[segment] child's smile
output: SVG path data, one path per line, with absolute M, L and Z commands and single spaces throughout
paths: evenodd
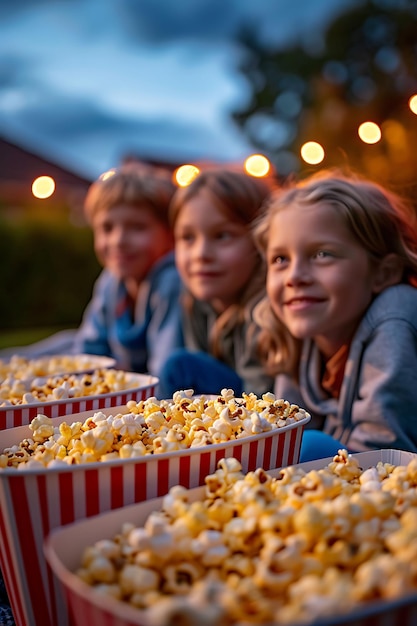
M 268 272 L 267 289 L 274 313 L 287 327 L 293 336 L 300 339 L 313 338 L 326 357 L 330 357 L 342 345 L 350 340 L 373 297 L 378 290 L 375 282 L 376 266 L 362 246 L 357 242 L 334 207 L 322 204 L 310 206 L 292 205 L 276 213 L 271 223 L 267 253 Z

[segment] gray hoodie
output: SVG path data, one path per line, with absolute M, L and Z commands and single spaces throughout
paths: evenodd
M 394 448 L 417 452 L 417 289 L 405 284 L 401 284 L 386 289 L 374 300 L 366 312 L 352 340 L 339 399 L 330 398 L 320 386 L 321 362 L 317 346 L 310 340 L 306 340 L 303 345 L 299 374 L 300 380 L 299 386 L 285 375 L 277 376 L 275 382 L 275 395 L 300 405 L 313 415 L 308 427 L 322 430 L 340 441 L 351 451 L 355 452 L 383 448 Z

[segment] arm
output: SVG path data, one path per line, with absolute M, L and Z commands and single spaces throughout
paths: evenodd
M 102 272 L 95 283 L 93 291 L 93 295 L 83 315 L 82 322 L 75 335 L 73 348 L 76 353 L 84 353 L 109 356 L 112 356 L 108 340 L 108 329 L 106 319 L 106 308 L 108 303 L 109 293 L 109 285 L 110 277 L 106 272 Z
M 367 449 L 396 448 L 417 452 L 417 330 L 413 323 L 403 318 L 388 320 L 378 325 L 364 346 L 360 361 L 352 365 L 357 372 L 356 378 L 354 371 L 347 387 L 350 391 L 351 410 L 348 397 L 344 407 L 343 420 L 350 431 L 347 441 L 349 449 L 358 451 Z
M 147 349 L 148 353 L 147 366 L 149 373 L 157 376 L 166 359 L 175 349 L 183 347 L 182 317 L 182 311 L 180 303 L 181 283 L 175 267 L 166 269 L 162 278 L 154 288 L 150 297 L 150 319 L 147 334 Z

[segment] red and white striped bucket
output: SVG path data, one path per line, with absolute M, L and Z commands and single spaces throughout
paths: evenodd
M 205 476 L 214 472 L 220 459 L 233 456 L 240 461 L 245 472 L 261 467 L 268 470 L 298 463 L 303 431 L 310 418 L 308 416 L 293 424 L 258 435 L 213 445 L 132 459 L 127 459 L 61 468 L 28 470 L 5 469 L 0 471 L 0 564 L 17 626 L 66 626 L 69 622 L 69 616 L 58 584 L 47 565 L 43 550 L 43 541 L 52 529 L 105 512 L 166 494 L 172 486 L 179 484 L 191 488 L 203 485 Z M 0 432 L 0 449 L 4 448 L 2 436 L 9 446 L 13 430 Z M 22 441 L 22 429 L 16 429 L 19 435 L 14 442 Z
M 93 396 L 89 396 L 29 404 L 22 404 L 4 407 L 0 407 L 0 431 L 29 424 L 39 413 L 52 418 L 87 411 L 91 411 L 123 405 L 132 400 L 137 402 L 145 399 L 155 394 L 156 388 L 159 381 L 156 377 L 144 374 L 126 373 L 126 382 L 130 385 L 128 389 Z
M 56 530 L 49 535 L 45 541 L 45 553 L 47 561 L 60 584 L 69 608 L 72 626 L 90 626 L 91 624 L 103 626 L 149 626 L 143 612 L 129 605 L 97 593 L 74 574 L 79 567 L 84 549 L 101 539 L 111 539 L 119 532 L 123 523 L 130 522 L 138 526 L 142 526 L 152 511 L 161 510 L 162 498 L 152 500 L 127 507 L 122 510 L 108 512 L 98 518 L 86 519 Z M 390 601 L 378 601 L 358 608 L 348 614 L 321 618 L 315 621 L 314 625 L 327 626 L 417 626 L 417 592 L 405 597 Z M 417 455 L 397 450 L 381 450 L 356 454 L 362 468 L 374 466 L 380 461 L 397 465 L 406 464 Z M 324 468 L 332 459 L 328 458 L 300 465 L 306 470 Z M 190 501 L 200 500 L 204 498 L 204 488 L 192 490 L 189 494 Z M 278 473 L 270 470 L 272 477 Z M 306 626 L 295 623 L 291 626 Z

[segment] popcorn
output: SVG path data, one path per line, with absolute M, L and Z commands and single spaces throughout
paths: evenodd
M 223 389 L 219 397 L 209 398 L 204 396 L 194 397 L 192 390 L 176 391 L 171 400 L 159 400 L 153 397 L 138 402 L 129 401 L 119 414 L 108 415 L 98 411 L 87 417 L 84 422 L 62 423 L 57 427 L 53 425 L 52 419 L 40 413 L 32 421 L 29 427 L 33 433 L 32 440 L 26 440 L 16 447 L 7 448 L 0 453 L 0 468 L 25 466 L 29 462 L 35 461 L 47 467 L 57 460 L 72 464 L 107 462 L 120 458 L 127 459 L 153 454 L 161 454 L 235 440 L 258 433 L 281 428 L 287 424 L 287 420 L 301 420 L 308 416 L 307 412 L 269 393 L 258 398 L 253 394 L 243 394 L 243 398 L 236 398 L 232 389 Z M 218 467 L 220 485 L 226 473 L 234 481 L 242 477 L 235 459 L 225 459 Z M 106 370 L 108 377 L 123 381 L 123 376 L 115 370 Z M 93 385 L 94 375 L 81 378 L 88 387 Z M 215 490 L 216 486 L 214 481 L 207 488 Z
M 119 581 L 121 593 L 124 595 L 130 595 L 134 593 L 142 593 L 153 589 L 157 589 L 159 585 L 159 576 L 154 570 L 136 565 L 132 564 L 125 567 L 121 573 Z
M 309 623 L 333 616 L 339 617 L 369 601 L 399 598 L 417 588 L 417 504 L 404 498 L 404 494 L 417 488 L 417 465 L 413 460 L 408 468 L 381 465 L 362 471 L 355 458 L 342 449 L 324 469 L 307 471 L 299 467 L 285 468 L 274 478 L 261 468 L 243 475 L 240 464 L 235 458 L 225 458 L 219 461 L 216 472 L 206 477 L 205 497 L 193 502 L 186 487 L 174 486 L 163 499 L 161 510 L 152 512 L 142 527 L 126 526 L 117 537 L 88 547 L 77 575 L 99 592 L 122 600 L 145 611 L 145 621 L 157 626 L 172 618 L 177 623 L 203 623 L 207 626 L 242 624 L 274 623 L 278 626 L 294 623 Z M 108 559 L 116 570 L 118 582 L 112 582 Z M 109 576 L 108 587 L 96 579 Z
M 16 376 L 22 373 L 18 365 L 21 361 L 14 359 L 16 369 L 11 376 L 1 379 L 2 363 L 0 359 L 0 407 L 57 401 L 102 394 L 125 390 L 137 384 L 130 379 L 128 373 L 121 370 L 97 368 L 90 373 L 71 374 L 65 373 L 42 377 L 28 378 L 22 380 Z
M 0 359 L 0 384 L 3 383 L 9 384 L 9 380 L 25 380 L 38 377 L 44 377 L 57 374 L 91 371 L 97 368 L 99 364 L 102 365 L 104 360 L 108 364 L 114 363 L 114 359 L 105 358 L 87 354 L 71 355 L 50 355 L 31 359 L 17 354 L 11 356 L 10 360 Z

